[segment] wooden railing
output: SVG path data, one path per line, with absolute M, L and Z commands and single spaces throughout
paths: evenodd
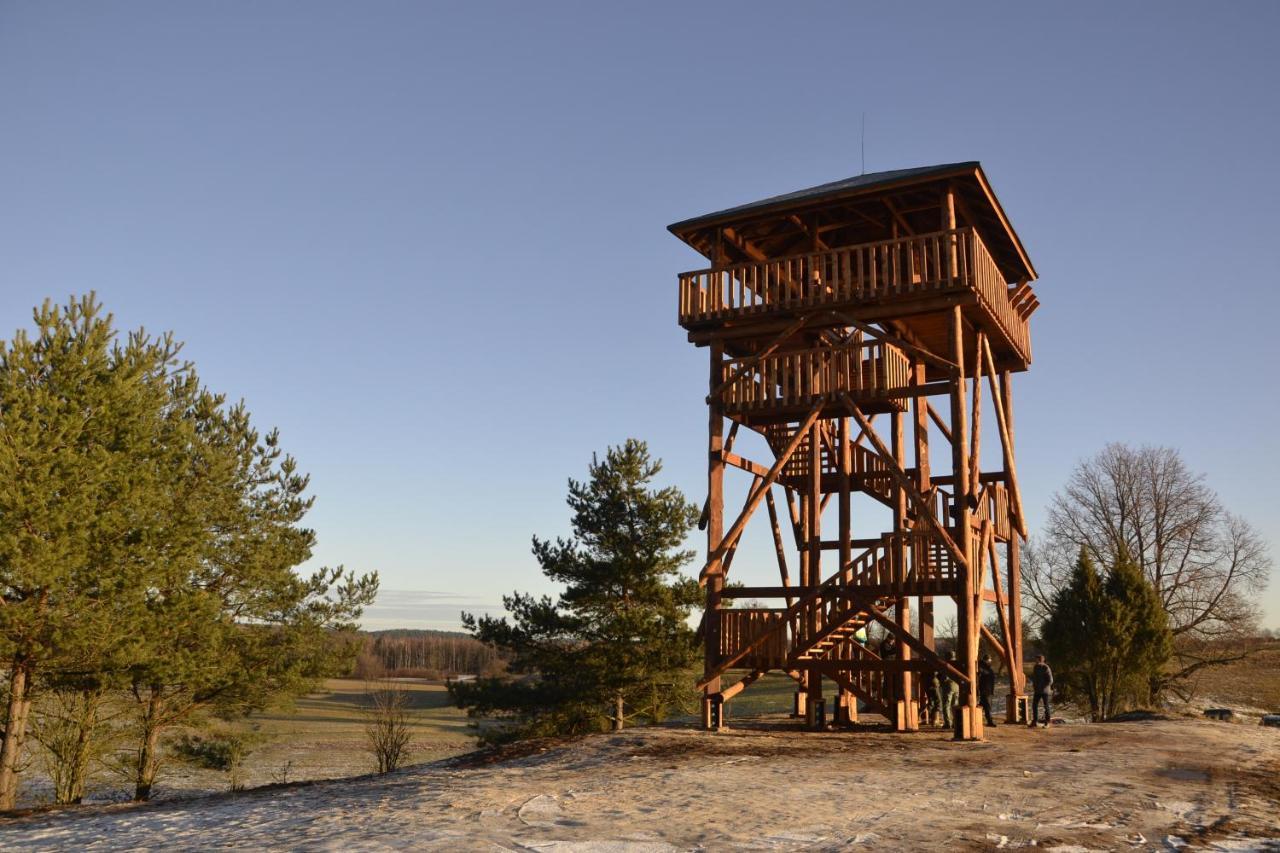
M 741 660 L 739 665 L 752 669 L 767 669 L 779 667 L 785 660 L 789 651 L 789 639 L 786 631 L 774 630 L 782 625 L 784 611 L 776 609 L 748 608 L 735 608 L 718 611 L 720 656 L 728 657 L 747 645 L 754 638 L 767 631 L 768 637 Z
M 747 413 L 761 410 L 810 406 L 820 397 L 844 391 L 855 399 L 887 399 L 910 385 L 910 364 L 905 355 L 894 346 L 879 341 L 833 347 L 824 347 L 769 355 L 728 385 L 722 395 L 726 412 Z M 743 360 L 729 360 L 725 367 L 731 375 L 739 369 Z M 898 407 L 905 411 L 905 402 L 899 398 Z
M 903 533 L 888 533 L 816 587 L 796 589 L 800 597 L 787 609 L 727 609 L 715 611 L 719 626 L 720 673 L 731 665 L 756 669 L 778 668 L 790 655 L 812 649 L 816 637 L 826 634 L 859 610 L 842 590 L 875 585 L 881 608 L 896 594 L 919 594 L 918 581 L 938 581 L 937 594 L 948 594 L 952 591 L 946 585 L 957 577 L 956 567 L 949 553 L 936 537 L 925 531 L 912 531 Z M 910 562 L 909 568 L 902 563 L 904 550 Z
M 1026 319 L 1016 311 L 1009 297 L 1009 289 L 1002 274 L 979 237 L 970 230 L 972 240 L 962 241 L 969 254 L 965 259 L 965 269 L 982 304 L 1024 357 L 1030 354 L 1029 332 Z
M 963 290 L 976 292 L 982 303 L 1024 356 L 1029 356 L 1029 338 L 1026 323 L 1010 302 L 1007 283 L 976 231 L 969 227 L 757 262 L 751 262 L 683 273 L 679 277 L 679 323 L 688 324 L 812 307 L 848 305 L 870 300 Z

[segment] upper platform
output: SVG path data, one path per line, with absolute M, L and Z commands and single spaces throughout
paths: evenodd
M 746 338 L 805 313 L 815 317 L 810 327 L 840 324 L 845 318 L 886 324 L 936 353 L 947 352 L 947 325 L 942 310 L 958 304 L 971 324 L 987 332 L 999 369 L 1024 370 L 1032 360 L 1027 319 L 1039 304 L 1029 288 L 1037 273 L 977 162 L 968 162 L 864 175 L 743 205 L 672 224 L 670 231 L 711 261 L 712 267 L 680 275 L 679 320 L 698 344 L 713 337 Z

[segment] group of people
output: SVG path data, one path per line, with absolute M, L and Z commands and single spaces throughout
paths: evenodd
M 953 728 L 956 721 L 955 706 L 967 700 L 959 684 L 944 672 L 925 669 L 920 680 L 922 699 L 921 704 L 925 725 Z M 1037 655 L 1030 677 L 1033 699 L 1029 727 L 1039 724 L 1039 709 L 1042 704 L 1044 710 L 1043 727 L 1049 727 L 1051 713 L 1050 698 L 1053 682 L 1053 674 L 1043 655 Z M 996 679 L 996 675 L 990 654 L 983 654 L 978 663 L 977 683 L 978 701 L 986 726 L 997 727 L 991 709 Z M 879 656 L 887 661 L 898 657 L 897 640 L 890 634 L 880 643 Z M 896 698 L 896 680 L 886 671 L 884 682 L 884 697 L 892 703 Z M 954 665 L 957 656 L 952 651 L 945 659 Z

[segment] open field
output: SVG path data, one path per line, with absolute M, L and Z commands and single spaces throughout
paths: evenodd
M 1262 713 L 1280 713 L 1280 641 L 1272 641 L 1269 645 L 1244 660 L 1218 667 L 1211 667 L 1202 671 L 1195 680 L 1197 694 L 1191 705 L 1231 707 L 1236 711 L 1255 716 Z
M 256 715 L 236 725 L 263 735 L 263 741 L 246 760 L 245 785 L 251 787 L 286 781 L 307 781 L 365 774 L 376 768 L 373 757 L 365 750 L 364 725 L 361 710 L 366 683 L 358 680 L 334 679 L 326 681 L 321 690 L 299 699 L 294 708 Z M 470 751 L 475 744 L 464 712 L 451 705 L 443 682 L 401 678 L 397 683 L 409 694 L 413 740 L 410 762 L 428 762 Z M 228 788 L 228 779 L 223 773 L 194 768 L 171 758 L 163 764 L 155 795 L 160 798 L 222 792 Z M 87 802 L 128 800 L 132 793 L 132 784 L 121 776 L 99 771 L 90 786 Z M 23 778 L 19 805 L 32 806 L 52 801 L 51 789 L 37 757 Z
M 1177 849 L 1280 850 L 1280 730 L 1189 720 L 1063 726 L 1047 730 L 1002 725 L 983 743 L 954 743 L 937 731 L 902 736 L 866 728 L 840 733 L 804 733 L 783 715 L 769 715 L 714 735 L 675 725 L 538 745 L 500 757 L 478 753 L 390 774 L 159 804 L 94 807 L 73 815 L 39 815 L 0 824 L 0 845 L 7 849 L 65 849 L 93 843 L 98 849 L 218 846 L 323 849 L 545 850 L 697 850 L 743 846 L 772 850 L 925 849 L 974 850 L 1033 845 L 1050 850 Z

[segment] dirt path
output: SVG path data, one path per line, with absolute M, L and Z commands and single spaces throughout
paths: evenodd
M 1235 725 L 1180 721 L 1061 727 L 1050 731 L 1001 726 L 982 744 L 953 744 L 940 732 L 900 735 L 877 732 L 805 734 L 782 717 L 715 735 L 680 729 L 650 729 L 592 738 L 527 756 L 471 766 L 458 761 L 423 765 L 382 779 L 372 777 L 140 807 L 105 807 L 77 813 L 30 817 L 0 825 L 0 848 L 201 848 L 217 846 L 360 850 L 403 848 L 462 850 L 677 850 L 746 847 L 757 849 L 985 849 L 1034 845 L 1050 849 L 1193 849 L 1280 850 L 1280 732 Z

